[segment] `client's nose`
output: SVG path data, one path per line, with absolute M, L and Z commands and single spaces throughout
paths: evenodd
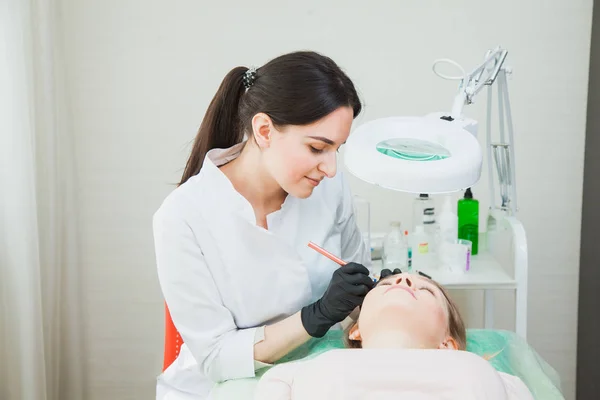
M 395 279 L 394 284 L 403 284 L 411 288 L 412 288 L 412 283 L 409 277 L 400 275 Z

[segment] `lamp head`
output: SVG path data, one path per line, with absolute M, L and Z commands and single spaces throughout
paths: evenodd
M 468 129 L 472 131 L 476 128 L 472 121 L 443 120 L 438 117 L 393 117 L 377 119 L 364 124 L 355 130 L 347 140 L 344 161 L 349 171 L 359 179 L 385 188 L 403 192 L 437 194 L 459 191 L 474 185 L 480 179 L 483 155 L 477 139 Z

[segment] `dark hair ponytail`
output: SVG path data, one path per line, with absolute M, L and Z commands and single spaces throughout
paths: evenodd
M 195 139 L 192 151 L 185 168 L 180 185 L 199 172 L 208 151 L 215 148 L 228 148 L 243 141 L 245 131 L 251 131 L 251 122 L 254 115 L 261 112 L 267 114 L 278 128 L 287 125 L 306 125 L 318 121 L 340 107 L 348 106 L 353 109 L 355 118 L 360 112 L 362 107 L 357 93 L 351 80 L 331 59 L 318 53 L 305 51 L 286 54 L 272 60 L 257 70 L 247 91 L 244 80 L 248 67 L 236 67 L 227 74 L 210 104 Z
M 240 125 L 238 107 L 241 96 L 245 89 L 242 80 L 248 68 L 242 67 L 236 67 L 226 75 L 209 105 L 196 136 L 190 157 L 187 162 L 180 184 L 184 183 L 192 176 L 196 175 L 201 169 L 206 153 L 213 148 L 227 148 L 241 142 L 243 137 L 243 131 L 239 129 Z

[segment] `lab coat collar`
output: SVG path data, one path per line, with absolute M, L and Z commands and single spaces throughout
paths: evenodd
M 211 149 L 207 154 L 204 161 L 203 166 L 197 177 L 203 181 L 203 185 L 209 184 L 211 195 L 213 203 L 219 206 L 217 209 L 225 209 L 239 213 L 245 219 L 252 224 L 256 225 L 256 217 L 253 208 L 246 198 L 241 195 L 235 188 L 227 176 L 221 171 L 219 167 L 233 160 L 239 156 L 247 141 L 244 141 L 229 148 L 223 149 L 219 148 Z M 272 213 L 267 216 L 267 223 L 270 225 L 278 220 L 285 209 L 289 208 L 294 201 L 293 196 L 288 195 L 285 200 L 280 209 Z M 222 207 L 228 203 L 233 208 Z
M 233 160 L 239 156 L 246 143 L 246 140 L 229 148 L 223 149 L 217 148 L 209 150 L 206 155 L 203 165 L 206 165 L 208 161 L 208 163 L 217 168 Z
M 235 188 L 227 176 L 221 171 L 219 167 L 233 160 L 239 156 L 246 142 L 243 142 L 226 149 L 218 148 L 212 149 L 207 153 L 202 167 L 198 177 L 201 182 L 207 196 L 211 201 L 213 206 L 208 209 L 219 210 L 227 212 L 236 212 L 249 222 L 254 223 L 256 222 L 254 211 L 249 203 Z

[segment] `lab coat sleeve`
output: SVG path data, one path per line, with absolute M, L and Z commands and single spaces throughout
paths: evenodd
M 338 207 L 338 223 L 341 228 L 341 256 L 345 261 L 360 263 L 367 267 L 371 266 L 371 257 L 370 250 L 367 245 L 358 226 L 354 208 L 353 196 L 350 189 L 349 184 L 342 172 L 340 172 L 341 194 L 341 201 Z
M 254 344 L 256 344 L 264 340 L 265 339 L 265 335 L 264 330 L 265 330 L 265 326 L 261 326 L 256 329 L 255 333 Z M 273 364 L 270 364 L 255 360 L 254 361 L 254 367 L 255 371 L 268 367 L 272 367 Z
M 200 246 L 192 230 L 183 218 L 174 213 L 159 209 L 154 216 L 153 223 L 158 276 L 161 288 L 175 326 L 205 375 L 215 382 L 238 378 L 254 377 L 255 373 L 253 355 L 256 328 L 238 329 L 230 312 L 222 303 L 219 291 L 207 266 Z

